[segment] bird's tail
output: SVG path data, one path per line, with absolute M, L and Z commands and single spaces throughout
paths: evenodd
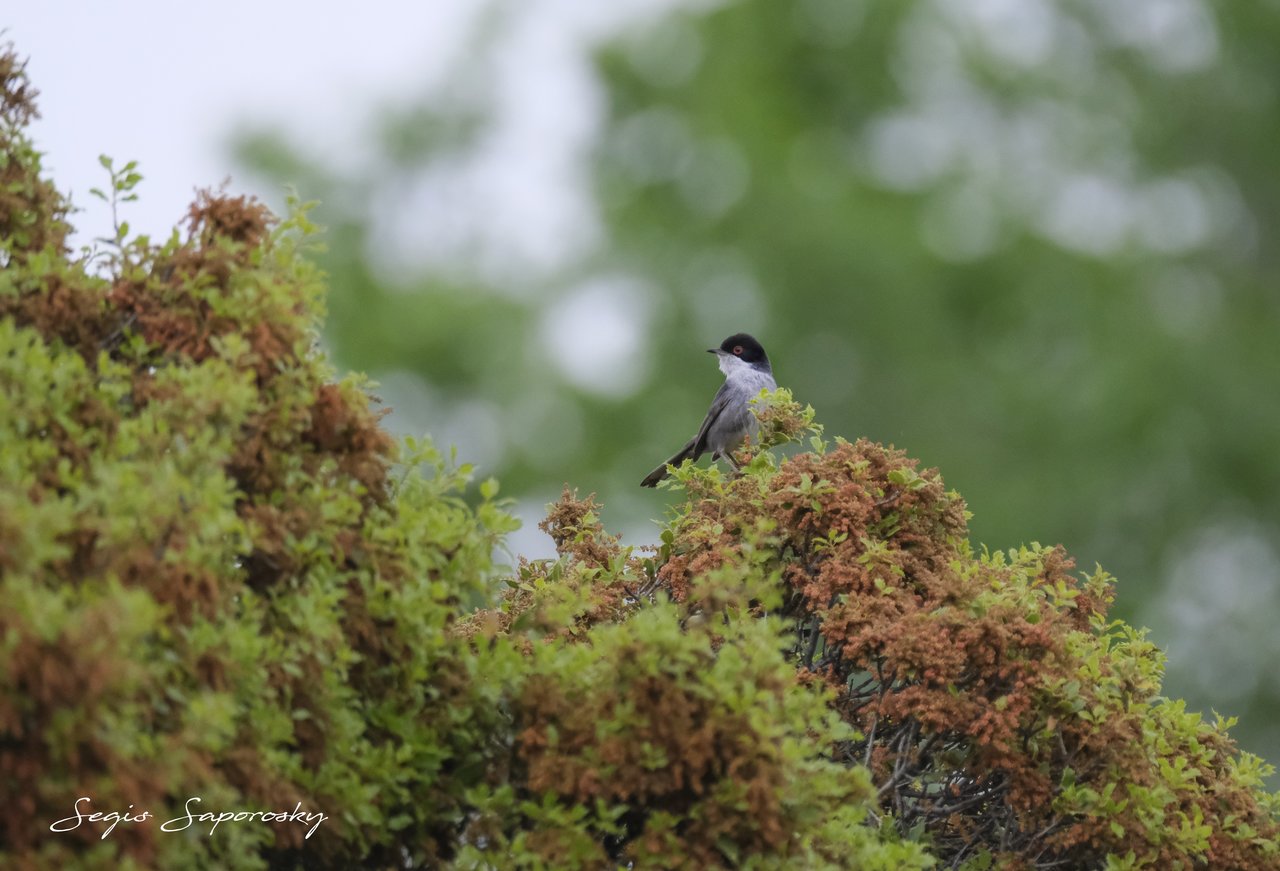
M 641 487 L 656 487 L 657 483 L 668 477 L 668 466 L 679 466 L 685 459 L 690 458 L 696 459 L 695 452 L 696 437 L 688 442 L 681 450 L 656 468 L 645 477 L 641 483 Z

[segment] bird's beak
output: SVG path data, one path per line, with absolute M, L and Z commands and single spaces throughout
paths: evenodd
M 718 348 L 714 348 L 710 349 L 707 349 L 708 353 L 711 353 L 716 354 L 720 353 L 720 349 Z

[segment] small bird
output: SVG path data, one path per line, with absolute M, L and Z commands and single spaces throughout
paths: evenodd
M 677 466 L 687 458 L 695 461 L 709 450 L 714 460 L 724 456 L 736 471 L 738 467 L 731 453 L 749 436 L 758 432 L 759 425 L 749 406 L 750 401 L 764 389 L 775 390 L 776 385 L 768 357 L 759 342 L 748 334 L 738 333 L 724 340 L 721 346 L 707 350 L 717 355 L 720 369 L 726 377 L 697 433 L 681 450 L 655 469 L 641 482 L 641 486 L 652 487 L 668 476 L 668 466 Z

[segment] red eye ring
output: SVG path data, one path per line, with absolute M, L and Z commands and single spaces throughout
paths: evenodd
M 743 347 L 740 345 L 738 345 L 733 348 L 733 353 L 736 355 L 741 355 L 743 351 Z

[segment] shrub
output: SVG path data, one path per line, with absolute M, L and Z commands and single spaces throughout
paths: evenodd
M 233 867 L 434 864 L 454 849 L 468 771 L 477 770 L 501 718 L 475 673 L 481 664 L 446 630 L 462 605 L 482 595 L 496 541 L 514 522 L 483 497 L 472 508 L 460 498 L 470 469 L 449 467 L 430 445 L 394 446 L 357 378 L 336 381 L 314 343 L 322 299 L 320 275 L 300 253 L 308 226 L 301 211 L 278 225 L 261 204 L 207 193 L 191 208 L 186 232 L 158 245 L 120 235 L 99 269 L 65 249 L 65 204 L 39 175 L 39 160 L 22 127 L 34 112 L 21 66 L 9 52 L 0 66 L 5 74 L 0 215 L 0 668 L 0 772 L 9 806 L 0 823 L 0 865 L 47 867 Z M 164 834 L 158 824 L 180 815 L 192 795 L 208 810 L 323 811 L 329 818 L 308 838 L 302 825 L 229 824 Z M 93 810 L 155 814 L 146 824 L 119 824 L 108 837 L 88 823 L 56 836 L 48 826 L 70 815 L 79 796 L 91 796 Z
M 870 776 L 876 804 L 866 815 L 951 868 L 1273 868 L 1280 859 L 1277 797 L 1262 790 L 1270 766 L 1235 749 L 1222 718 L 1210 724 L 1159 694 L 1163 658 L 1142 632 L 1106 616 L 1114 581 L 1101 570 L 1079 578 L 1063 549 L 1034 545 L 1006 552 L 974 554 L 967 538 L 967 510 L 958 494 L 946 491 L 935 469 L 922 472 L 904 453 L 865 441 L 826 445 L 815 426 L 811 450 L 781 462 L 762 452 L 736 479 L 686 466 L 674 478 L 689 493 L 668 523 L 659 553 L 646 559 L 632 554 L 601 528 L 594 503 L 565 494 L 545 524 L 562 554 L 554 565 L 528 566 L 502 609 L 468 619 L 517 635 L 526 623 L 558 641 L 588 642 L 657 608 L 674 609 L 686 635 L 712 632 L 717 644 L 738 637 L 740 621 L 782 623 L 791 632 L 783 648 L 801 687 L 821 688 L 852 733 L 835 739 L 831 756 L 854 777 Z M 813 419 L 781 390 L 762 416 L 768 431 L 789 441 Z M 552 781 L 560 794 L 583 800 L 571 781 L 577 768 L 563 757 L 552 766 L 565 780 Z M 573 732 L 559 735 L 563 754 L 588 759 L 601 745 L 585 750 Z M 554 722 L 588 711 L 595 723 L 610 717 L 579 701 L 566 705 Z M 650 823 L 642 813 L 616 838 L 642 840 Z M 541 739 L 531 737 L 523 752 L 542 762 Z M 733 863 L 729 855 L 697 855 L 698 863 Z M 634 773 L 621 779 L 632 790 L 645 779 Z M 621 663 L 607 670 L 616 684 L 625 672 Z M 663 734 L 651 723 L 640 734 Z

